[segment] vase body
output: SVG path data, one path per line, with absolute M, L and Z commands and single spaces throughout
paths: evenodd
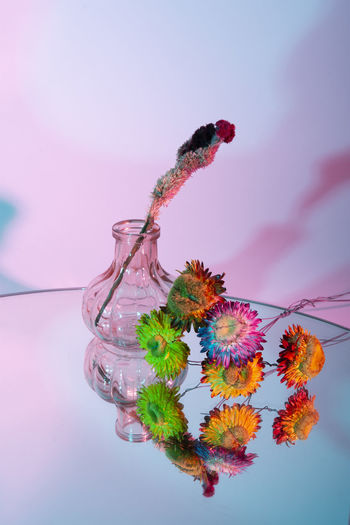
M 98 337 L 108 343 L 126 349 L 138 349 L 135 327 L 141 315 L 166 304 L 167 296 L 172 284 L 173 279 L 161 266 L 158 260 L 157 240 L 160 235 L 160 227 L 155 223 L 152 229 L 143 234 L 143 239 L 133 257 L 123 273 L 123 277 L 119 285 L 115 290 L 96 327 L 95 320 L 114 283 L 119 275 L 125 262 L 138 241 L 144 220 L 125 220 L 115 224 L 112 229 L 112 234 L 115 240 L 115 253 L 113 261 L 107 271 L 93 280 L 84 293 L 82 311 L 84 321 L 90 330 Z

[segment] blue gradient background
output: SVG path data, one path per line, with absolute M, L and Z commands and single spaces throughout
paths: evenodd
M 226 271 L 228 290 L 230 294 L 284 305 L 301 298 L 333 294 L 350 288 L 350 245 L 348 237 L 350 185 L 349 36 L 350 4 L 347 0 L 247 1 L 121 1 L 15 0 L 0 5 L 0 113 L 0 293 L 26 289 L 84 285 L 109 265 L 113 251 L 110 225 L 121 219 L 143 217 L 148 206 L 148 196 L 157 178 L 173 165 L 177 148 L 201 124 L 224 118 L 237 124 L 237 136 L 232 144 L 222 146 L 213 165 L 197 173 L 160 217 L 162 235 L 159 244 L 161 262 L 170 273 L 182 267 L 186 259 L 200 258 L 216 272 Z M 319 314 L 349 326 L 348 311 L 320 310 Z

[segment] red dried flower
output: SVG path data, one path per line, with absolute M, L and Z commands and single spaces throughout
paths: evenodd
M 280 410 L 273 423 L 273 438 L 276 440 L 277 444 L 286 443 L 294 444 L 296 440 L 306 440 L 312 428 L 319 421 L 319 415 L 317 411 L 314 407 L 315 396 L 311 397 L 306 389 L 303 387 L 290 396 L 285 404 L 285 409 Z
M 235 136 L 235 128 L 234 124 L 232 124 L 225 120 L 220 120 L 216 122 L 216 133 L 220 138 L 224 140 L 225 143 L 230 143 L 233 139 Z

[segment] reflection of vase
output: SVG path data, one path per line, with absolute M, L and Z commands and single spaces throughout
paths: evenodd
M 86 380 L 92 389 L 104 400 L 115 404 L 117 409 L 117 418 L 115 428 L 117 434 L 121 439 L 132 442 L 143 442 L 150 439 L 150 434 L 138 418 L 136 410 L 136 404 L 138 392 L 142 386 L 146 386 L 160 380 L 153 369 L 144 358 L 146 351 L 140 349 L 136 350 L 127 350 L 113 346 L 95 337 L 90 342 L 86 349 L 84 364 L 84 372 Z M 181 386 L 187 375 L 187 366 L 177 378 L 168 380 L 166 384 L 170 386 Z
M 123 406 L 117 405 L 117 417 L 115 425 L 115 430 L 117 435 L 122 439 L 126 441 L 139 443 L 147 441 L 151 439 L 151 435 L 147 428 L 141 422 L 137 414 L 136 409 L 136 404 L 127 406 Z
M 103 399 L 109 402 L 113 402 L 117 405 L 121 405 L 125 406 L 132 405 L 136 402 L 138 392 L 142 386 L 147 386 L 159 380 L 156 376 L 156 373 L 144 358 L 146 351 L 141 349 L 135 350 L 125 350 L 106 343 L 97 338 L 93 338 L 86 349 L 84 367 L 85 378 L 92 389 Z M 187 366 L 176 379 L 167 381 L 168 386 L 177 386 L 181 385 L 187 374 Z
M 84 322 L 94 334 L 109 343 L 126 348 L 138 348 L 135 331 L 135 325 L 143 313 L 148 313 L 153 309 L 157 309 L 166 303 L 168 293 L 173 280 L 169 274 L 163 270 L 158 260 L 157 241 L 160 235 L 160 227 L 155 223 L 151 229 L 143 235 L 143 240 L 127 268 L 119 285 L 116 289 L 110 301 L 105 308 L 97 327 L 95 325 L 95 320 L 114 282 L 120 273 L 123 264 L 129 255 L 139 237 L 144 221 L 140 220 L 127 220 L 115 224 L 112 229 L 112 234 L 116 241 L 114 260 L 107 271 L 93 280 L 89 285 L 84 294 L 82 310 Z

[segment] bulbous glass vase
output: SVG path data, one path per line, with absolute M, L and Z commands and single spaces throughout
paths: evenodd
M 112 228 L 112 234 L 115 240 L 115 255 L 112 264 L 105 272 L 94 279 L 87 288 L 83 297 L 82 313 L 85 324 L 96 336 L 105 341 L 116 346 L 127 349 L 139 348 L 136 337 L 135 327 L 141 315 L 166 304 L 168 294 L 174 279 L 161 266 L 158 260 L 157 241 L 160 235 L 160 228 L 158 224 L 154 224 L 150 230 L 142 234 L 143 240 L 139 243 L 141 229 L 144 224 L 143 220 L 134 219 L 118 222 Z M 106 307 L 97 325 L 95 323 L 96 318 L 113 284 L 119 276 L 125 262 L 137 243 L 140 245 L 123 273 L 123 277 Z

